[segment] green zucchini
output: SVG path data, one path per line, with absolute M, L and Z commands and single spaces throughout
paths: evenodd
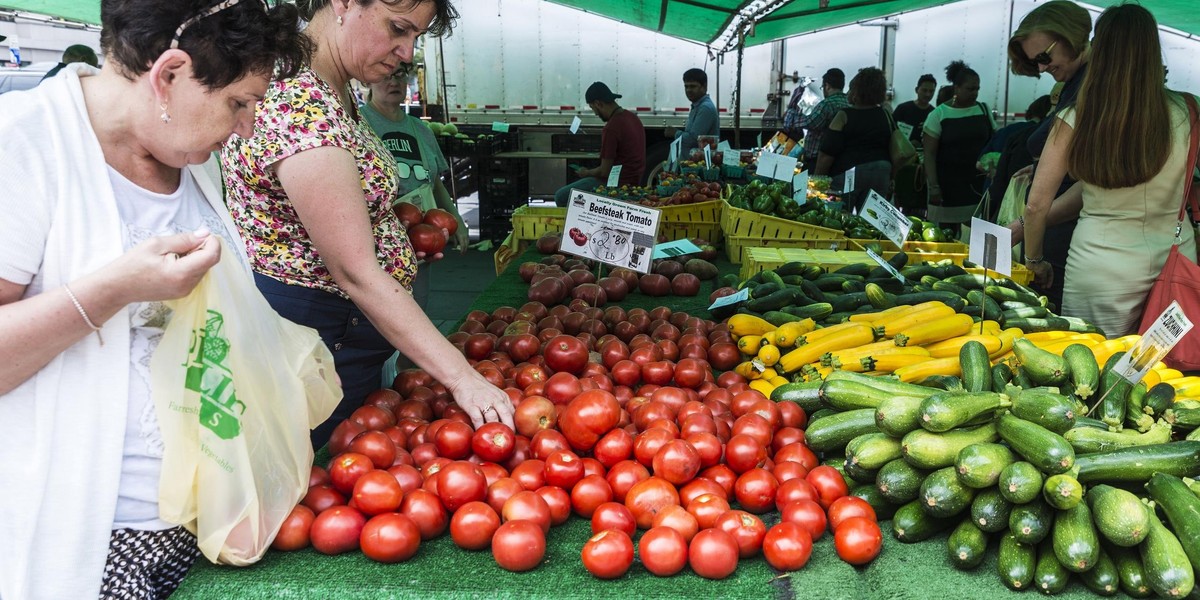
M 958 480 L 955 469 L 951 466 L 934 471 L 921 483 L 919 499 L 927 513 L 935 517 L 944 518 L 955 516 L 967 509 L 975 497 L 975 490 L 962 485 Z
M 1017 591 L 1028 589 L 1032 583 L 1036 566 L 1036 551 L 1034 546 L 1020 543 L 1010 534 L 1002 537 L 999 548 L 997 563 L 998 571 L 1003 584 L 1010 589 Z
M 996 285 L 989 285 L 984 287 L 984 292 L 990 297 L 999 302 L 1019 302 L 1028 306 L 1040 306 L 1040 300 L 1035 296 L 1029 293 L 1012 289 L 1007 287 Z
M 1131 425 L 1139 432 L 1144 433 L 1150 430 L 1153 426 L 1155 422 L 1153 417 L 1144 410 L 1144 400 L 1147 393 L 1148 389 L 1144 382 L 1140 382 L 1133 386 L 1127 398 L 1125 418 L 1127 425 Z
M 825 380 L 820 389 L 819 394 L 825 405 L 840 411 L 846 411 L 865 408 L 876 409 L 880 402 L 890 396 L 874 387 L 857 381 L 842 379 Z
M 922 401 L 920 411 L 921 426 L 926 430 L 938 433 L 945 432 L 962 426 L 982 416 L 993 414 L 997 409 L 1009 407 L 1011 403 L 1006 395 L 993 392 L 946 392 L 932 395 Z
M 1001 316 L 1003 321 L 1006 322 L 1013 320 L 1033 318 L 1044 318 L 1050 315 L 1046 308 L 1039 306 L 1020 306 L 1020 307 L 1002 311 Z
M 806 432 L 806 442 L 812 450 L 819 452 L 825 452 L 842 449 L 851 440 L 860 435 L 878 431 L 875 422 L 875 410 L 870 408 L 864 408 L 839 413 L 809 422 Z
M 998 489 L 991 488 L 979 492 L 973 501 L 970 509 L 971 519 L 978 528 L 987 533 L 997 533 L 1003 531 L 1009 527 L 1009 520 L 1014 505 L 1003 498 Z
M 1066 587 L 1070 579 L 1071 574 L 1058 559 L 1051 541 L 1047 540 L 1041 543 L 1038 548 L 1038 557 L 1035 567 L 1033 584 L 1038 591 L 1051 595 L 1061 593 Z
M 810 423 L 831 416 L 839 414 L 839 411 L 825 407 L 822 407 L 810 414 L 809 417 Z
M 1069 374 L 1067 364 L 1062 357 L 1039 348 L 1026 338 L 1018 338 L 1013 344 L 1013 351 L 1023 368 L 1035 384 L 1059 386 L 1067 382 Z
M 777 402 L 793 402 L 810 415 L 823 406 L 820 397 L 820 392 L 823 382 L 817 381 L 813 382 L 789 383 L 775 387 L 771 394 L 771 400 Z
M 1159 596 L 1170 598 L 1181 598 L 1189 595 L 1194 587 L 1195 575 L 1193 567 L 1179 539 L 1158 520 L 1157 516 L 1151 514 L 1149 520 L 1149 531 L 1144 542 L 1139 547 L 1140 553 L 1149 585 Z M 1152 513 L 1153 509 L 1145 506 L 1146 511 Z
M 903 382 L 891 377 L 880 377 L 847 371 L 838 370 L 831 373 L 826 377 L 826 381 L 854 381 L 872 387 L 885 396 L 902 395 L 906 396 L 927 397 L 937 391 L 919 385 Z
M 993 299 L 989 297 L 980 289 L 972 289 L 966 288 L 968 291 L 966 297 L 969 305 L 977 306 L 981 308 L 983 317 L 988 320 L 1000 321 L 1002 317 L 1002 311 L 998 303 Z
M 1076 417 L 1074 402 L 1060 394 L 1035 388 L 1022 391 L 1012 396 L 1012 404 L 1011 411 L 1013 415 L 1041 426 L 1055 433 L 1061 434 L 1070 429 L 1074 426 Z
M 1144 483 L 1156 472 L 1182 477 L 1200 477 L 1200 441 L 1184 441 L 1124 448 L 1103 452 L 1081 455 L 1076 459 L 1077 477 L 1082 483 L 1103 482 L 1121 482 Z
M 1142 510 L 1142 504 L 1138 497 L 1126 490 L 1102 484 L 1091 487 L 1087 494 L 1096 527 L 1102 536 L 1111 543 L 1123 547 L 1131 547 L 1141 543 L 1145 538 L 1149 529 L 1149 512 Z
M 947 545 L 948 557 L 952 566 L 960 570 L 971 570 L 977 568 L 982 562 L 986 554 L 988 539 L 987 534 L 978 527 L 969 519 L 964 519 L 951 533 L 947 539 Z
M 1047 538 L 1052 530 L 1056 511 L 1042 500 L 1038 498 L 1028 503 L 1013 505 L 1008 522 L 1009 532 L 1020 542 L 1026 544 L 1036 544 Z
M 1015 386 L 1022 389 L 1031 389 L 1035 387 L 1035 385 L 1029 377 L 1025 369 L 1019 366 L 1013 369 L 1011 383 Z
M 992 443 L 975 443 L 962 448 L 956 457 L 955 464 L 959 479 L 964 485 L 977 489 L 989 488 L 997 484 L 1004 469 L 1015 461 L 1016 457 L 1008 447 L 1000 444 Z
M 1171 408 L 1167 409 L 1164 413 L 1165 418 L 1174 426 L 1184 429 L 1192 429 L 1200 427 L 1200 408 L 1189 408 L 1178 404 Z
M 892 518 L 898 506 L 887 499 L 877 490 L 874 484 L 864 484 L 856 487 L 852 490 L 849 495 L 859 498 L 869 503 L 875 512 L 877 520 L 884 520 Z
M 957 522 L 953 519 L 939 518 L 932 516 L 924 510 L 921 500 L 917 499 L 900 507 L 892 517 L 893 536 L 902 543 L 913 543 L 923 541 L 954 526 Z
M 954 464 L 959 452 L 965 447 L 975 443 L 990 442 L 997 440 L 997 428 L 993 423 L 970 429 L 959 429 L 944 433 L 934 433 L 919 429 L 908 433 L 902 440 L 902 448 L 905 458 L 910 464 L 923 469 L 940 469 Z
M 1001 391 L 1005 389 L 1012 380 L 1013 374 L 1012 370 L 1006 363 L 998 363 L 991 368 L 992 388 L 995 391 Z
M 1146 598 L 1152 596 L 1154 592 L 1150 586 L 1143 562 L 1137 550 L 1133 548 L 1124 548 L 1109 546 L 1107 549 L 1117 568 L 1121 591 L 1133 598 Z
M 1006 327 L 1015 327 L 1020 329 L 1026 333 L 1034 333 L 1050 331 L 1066 331 L 1070 330 L 1071 325 L 1069 321 L 1060 317 L 1048 317 L 1042 318 L 1032 318 L 1006 319 L 1004 323 Z
M 1001 492 L 1007 500 L 1016 504 L 1022 504 L 1030 502 L 1041 495 L 1044 481 L 1042 473 L 1030 462 L 1018 461 L 1009 465 L 1002 470 L 998 483 Z
M 927 477 L 928 472 L 915 468 L 901 458 L 890 462 L 881 467 L 877 473 L 875 485 L 881 495 L 894 504 L 903 504 L 915 500 L 919 495 L 921 482 Z
M 988 392 L 993 391 L 990 360 L 987 349 L 983 344 L 975 340 L 971 340 L 960 348 L 959 355 L 963 386 L 967 392 Z M 1002 391 L 1003 387 L 994 391 Z
M 938 390 L 957 392 L 964 391 L 960 378 L 956 376 L 946 375 L 931 375 L 926 377 L 922 380 L 920 385 Z
M 1149 389 L 1143 399 L 1143 406 L 1147 413 L 1156 418 L 1160 415 L 1173 404 L 1175 397 L 1175 388 L 1169 384 L 1163 382 L 1159 382 Z
M 831 304 L 827 302 L 813 302 L 800 306 L 796 305 L 793 299 L 793 304 L 779 309 L 783 312 L 799 319 L 811 318 L 817 321 L 821 320 L 829 316 L 833 312 L 833 308 Z
M 1092 396 L 1099 385 L 1100 375 L 1099 367 L 1092 349 L 1082 344 L 1070 344 L 1063 352 L 1062 357 L 1067 366 L 1070 380 L 1074 387 L 1074 393 L 1081 398 L 1086 400 Z
M 877 471 L 863 468 L 859 464 L 851 462 L 850 457 L 843 457 L 842 471 L 848 479 L 847 483 L 851 485 L 856 484 L 873 484 L 877 475 Z
M 859 468 L 871 471 L 877 471 L 882 467 L 892 461 L 903 457 L 904 453 L 900 451 L 900 441 L 883 433 L 876 432 L 863 434 L 851 440 L 846 446 L 846 461 L 852 463 Z M 873 478 L 870 483 L 874 483 Z
M 1075 454 L 1069 443 L 1059 435 L 1037 424 L 1021 419 L 1010 413 L 1005 413 L 998 419 L 998 434 L 1017 453 L 1044 472 L 1054 474 L 1066 472 L 1075 464 Z
M 1129 381 L 1115 371 L 1114 367 L 1125 353 L 1117 352 L 1112 355 L 1106 363 L 1101 378 L 1099 408 L 1097 416 L 1113 430 L 1118 431 L 1123 427 L 1127 397 L 1132 386 Z
M 1080 415 L 1077 414 L 1075 418 L 1075 428 L 1083 428 L 1096 429 L 1106 431 L 1108 430 L 1108 426 L 1101 421 L 1093 418 Z
M 1098 561 L 1093 568 L 1078 575 L 1081 580 L 1090 591 L 1102 596 L 1113 596 L 1120 590 L 1120 580 L 1115 563 L 1108 553 L 1102 547 Z
M 1200 565 L 1200 500 L 1180 478 L 1156 472 L 1145 486 L 1151 498 L 1161 507 L 1192 565 Z
M 1140 433 L 1128 429 L 1118 432 L 1111 432 L 1106 429 L 1101 430 L 1090 427 L 1076 427 L 1066 432 L 1062 435 L 1072 446 L 1078 454 L 1085 454 L 1101 452 L 1122 448 L 1160 444 L 1170 442 L 1172 428 L 1170 424 L 1165 421 L 1160 421 L 1150 427 L 1148 432 Z
M 1100 546 L 1099 537 L 1093 524 L 1090 510 L 1086 503 L 1080 503 L 1070 509 L 1057 512 L 1051 536 L 1055 553 L 1066 569 L 1078 573 L 1086 571 L 1094 566 L 1099 557 Z
M 1043 496 L 1049 505 L 1058 510 L 1068 510 L 1073 508 L 1083 500 L 1083 486 L 1074 478 L 1067 474 L 1057 474 L 1049 477 L 1045 480 L 1043 487 Z
M 875 413 L 875 423 L 879 430 L 895 438 L 901 438 L 911 432 L 921 429 L 920 420 L 920 407 L 924 398 L 902 395 L 893 395 L 882 401 Z

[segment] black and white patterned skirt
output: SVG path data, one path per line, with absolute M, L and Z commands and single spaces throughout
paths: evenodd
M 200 553 L 195 536 L 182 527 L 156 531 L 121 529 L 112 532 L 107 560 L 100 595 L 100 599 L 165 599 L 175 591 Z

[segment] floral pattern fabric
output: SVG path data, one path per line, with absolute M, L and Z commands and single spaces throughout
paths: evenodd
M 403 227 L 391 209 L 398 190 L 396 164 L 388 150 L 366 122 L 355 120 L 345 109 L 333 88 L 308 69 L 293 78 L 274 82 L 258 106 L 253 138 L 244 140 L 235 134 L 220 151 L 229 209 L 242 234 L 253 270 L 287 284 L 327 291 L 348 298 L 331 277 L 274 171 L 275 163 L 301 152 L 318 147 L 336 147 L 350 151 L 359 167 L 364 203 L 371 219 L 379 265 L 406 288 L 410 288 L 417 269 L 417 259 Z

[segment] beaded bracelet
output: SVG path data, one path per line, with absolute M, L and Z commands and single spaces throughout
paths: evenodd
M 101 328 L 94 324 L 77 298 L 70 288 L 64 284 L 63 288 L 87 326 L 95 332 L 98 338 L 100 345 L 103 346 L 104 342 L 100 332 L 101 332 Z

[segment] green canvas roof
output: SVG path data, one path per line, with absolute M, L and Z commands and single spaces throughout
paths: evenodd
M 0 0 L 0 9 L 7 9 L 40 14 L 78 22 L 93 24 L 100 24 L 100 0 Z

